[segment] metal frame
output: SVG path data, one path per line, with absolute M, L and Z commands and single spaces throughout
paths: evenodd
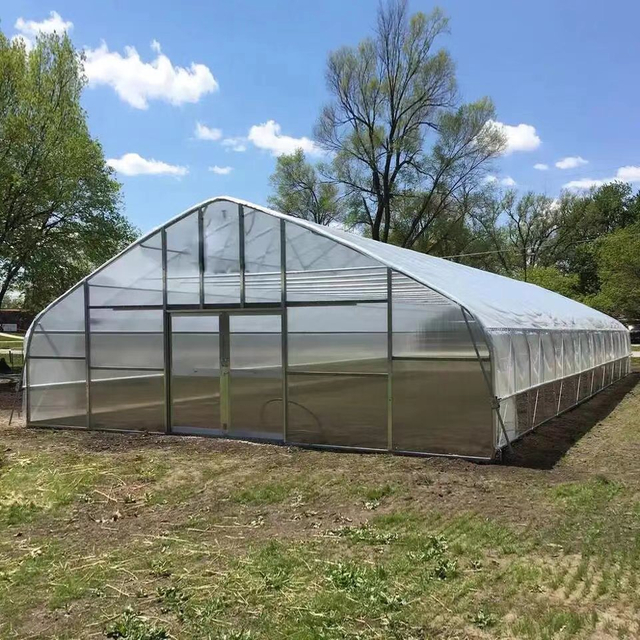
M 387 446 L 389 451 L 393 451 L 393 310 L 392 287 L 392 270 L 388 267 L 386 276 L 387 282 L 387 375 L 388 379 L 387 390 Z
M 85 394 L 86 410 L 86 425 L 87 429 L 91 429 L 92 425 L 91 384 L 91 341 L 90 318 L 90 290 L 88 282 L 85 280 L 83 284 L 84 302 L 84 316 L 85 338 L 85 370 L 86 390 Z
M 287 288 L 286 271 L 286 230 L 285 221 L 281 219 L 279 226 L 280 252 L 280 272 L 281 294 L 280 310 L 281 312 L 281 353 L 282 375 L 282 394 L 283 416 L 283 440 L 285 443 L 288 439 L 289 422 L 288 399 L 288 334 Z

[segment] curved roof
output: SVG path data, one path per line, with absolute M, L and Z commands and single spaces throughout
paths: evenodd
M 268 208 L 231 196 L 217 196 L 200 203 L 152 230 L 134 242 L 131 246 L 139 244 L 162 229 L 200 208 L 217 201 L 227 201 L 249 207 L 308 229 L 368 256 L 434 290 L 467 309 L 488 332 L 512 330 L 564 330 L 627 331 L 625 327 L 613 318 L 590 307 L 538 286 L 470 267 L 444 259 L 373 240 L 332 227 L 324 226 L 289 216 Z M 82 283 L 78 283 L 39 313 L 34 320 L 34 325 L 44 313 Z M 110 260 L 84 279 L 88 279 L 127 252 L 128 248 Z
M 212 200 L 226 200 L 247 206 L 290 221 L 359 251 L 435 290 L 466 308 L 485 329 L 495 331 L 512 329 L 519 330 L 603 330 L 626 331 L 625 327 L 613 318 L 590 307 L 533 284 L 516 280 L 422 253 L 369 239 L 356 234 L 298 219 L 240 199 L 223 196 Z

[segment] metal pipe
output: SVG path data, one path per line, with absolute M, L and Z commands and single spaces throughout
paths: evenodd
M 238 207 L 239 241 L 239 258 L 240 280 L 240 303 L 243 308 L 245 306 L 246 298 L 245 267 L 245 242 L 244 219 L 244 209 L 243 205 L 239 204 Z
M 286 222 L 281 218 L 279 227 L 280 241 L 280 261 L 281 305 L 281 353 L 282 375 L 283 420 L 283 441 L 287 443 L 288 435 L 288 321 L 287 298 L 286 248 Z
M 85 340 L 85 368 L 86 390 L 86 428 L 91 430 L 91 414 L 92 410 L 91 399 L 91 359 L 90 304 L 90 288 L 87 280 L 85 280 L 83 285 L 84 299 L 84 318 Z
M 167 237 L 166 228 L 163 228 L 161 232 L 162 260 L 162 290 L 163 302 L 162 306 L 163 312 L 164 363 L 164 391 L 165 395 L 164 418 L 164 427 L 167 434 L 171 433 L 172 394 L 171 389 L 171 351 L 172 347 L 171 332 L 172 323 L 170 314 L 167 309 L 168 305 L 167 259 Z
M 392 270 L 387 268 L 387 447 L 389 451 L 393 451 L 393 320 L 392 297 Z
M 465 308 L 461 306 L 461 311 L 475 351 L 477 359 L 480 365 L 484 379 L 488 389 L 491 400 L 491 404 L 492 408 L 495 412 L 508 448 L 511 453 L 513 451 L 510 440 L 507 433 L 506 426 L 500 413 L 500 400 L 494 395 L 492 385 L 483 363 L 483 360 L 480 355 L 467 315 L 473 317 Z
M 204 308 L 205 300 L 204 275 L 205 271 L 205 261 L 204 238 L 204 208 L 198 209 L 198 262 L 199 284 L 199 300 L 200 308 Z

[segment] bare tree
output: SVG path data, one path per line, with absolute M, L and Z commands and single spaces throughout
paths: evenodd
M 481 183 L 489 161 L 502 151 L 504 140 L 498 128 L 490 123 L 496 118 L 493 106 L 488 97 L 459 107 L 453 61 L 444 49 L 435 50 L 435 41 L 447 30 L 448 20 L 438 8 L 428 15 L 419 12 L 409 17 L 406 0 L 391 2 L 379 10 L 375 36 L 362 41 L 357 48 L 343 47 L 329 56 L 326 78 L 332 101 L 323 109 L 316 128 L 316 138 L 334 158 L 326 168 L 328 176 L 342 187 L 352 221 L 365 226 L 372 238 L 411 247 L 419 243 L 433 224 L 460 197 Z

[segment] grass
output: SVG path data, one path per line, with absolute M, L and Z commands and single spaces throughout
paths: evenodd
M 116 638 L 132 640 L 292 638 L 296 640 L 467 638 L 522 638 L 534 640 L 581 638 L 631 638 L 639 636 L 640 490 L 637 462 L 640 451 L 640 394 L 632 393 L 550 468 L 475 465 L 461 461 L 331 453 L 210 440 L 28 430 L 0 425 L 0 638 Z

